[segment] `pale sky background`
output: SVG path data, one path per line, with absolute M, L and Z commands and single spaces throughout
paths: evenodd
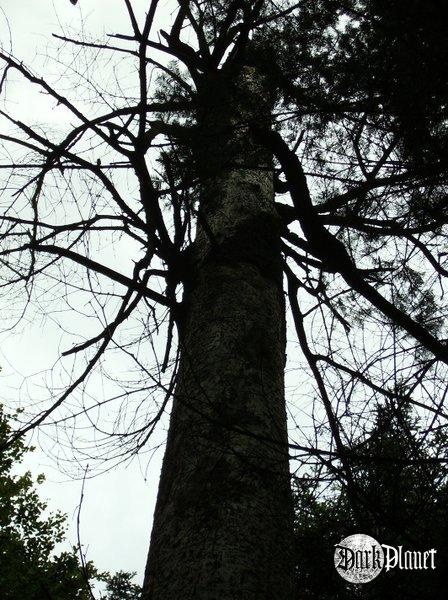
M 134 460 L 131 464 L 86 481 L 82 513 L 81 533 L 83 546 L 87 551 L 87 559 L 93 560 L 98 569 L 112 572 L 117 570 L 136 571 L 141 582 L 145 565 L 162 456 L 160 450 L 151 462 L 149 472 L 147 468 L 148 457 Z M 13 54 L 38 71 L 52 33 L 60 32 L 60 24 L 70 24 L 75 30 L 84 19 L 85 29 L 101 38 L 103 32 L 114 33 L 119 32 L 130 33 L 123 0 L 80 0 L 76 7 L 67 0 L 0 0 L 0 42 L 5 50 L 10 50 L 10 32 L 12 37 Z M 0 340 L 0 363 L 2 367 L 2 389 L 19 394 L 18 385 L 21 378 L 47 368 L 54 362 L 58 352 L 58 331 L 47 324 L 29 322 L 20 328 L 16 336 L 5 335 Z M 74 481 L 61 474 L 52 458 L 37 450 L 26 460 L 26 466 L 36 473 L 45 472 L 47 480 L 40 488 L 41 497 L 48 500 L 50 509 L 59 509 L 68 514 L 69 524 L 69 544 L 76 544 L 76 509 L 80 499 L 81 481 Z M 49 110 L 36 105 L 36 98 L 28 97 L 26 85 L 21 91 L 18 109 L 31 123 L 36 110 Z M 144 0 L 136 0 L 133 4 L 143 12 L 149 3 Z M 56 111 L 45 116 L 56 124 L 60 116 Z M 161 2 L 161 14 L 169 16 L 167 4 Z

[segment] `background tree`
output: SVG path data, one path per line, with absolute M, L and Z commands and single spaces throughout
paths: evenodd
M 79 560 L 79 549 L 75 547 L 70 551 L 57 552 L 58 544 L 66 540 L 66 516 L 60 512 L 48 513 L 46 502 L 39 497 L 37 486 L 43 483 L 45 477 L 41 474 L 34 480 L 29 470 L 23 474 L 16 474 L 26 453 L 34 449 L 25 446 L 20 438 L 1 453 L 0 459 L 0 595 L 6 600 L 92 600 L 92 587 L 100 581 L 106 582 L 106 595 L 97 596 L 109 600 L 123 600 L 139 598 L 142 589 L 131 581 L 135 573 L 118 572 L 114 574 L 99 572 L 90 560 L 83 566 Z M 11 423 L 14 419 L 6 416 L 0 404 L 0 441 L 3 443 L 11 433 Z
M 139 600 L 141 596 L 141 587 L 132 582 L 135 573 L 128 573 L 121 571 L 119 571 L 113 575 L 109 575 L 103 576 L 103 580 L 106 581 L 107 600 Z
M 12 440 L 41 424 L 93 426 L 95 447 L 82 450 L 115 460 L 144 448 L 171 400 L 171 419 L 143 595 L 148 598 L 290 598 L 294 595 L 293 524 L 288 459 L 299 476 L 307 468 L 316 468 L 320 479 L 338 479 L 360 515 L 366 501 L 353 465 L 371 450 L 356 447 L 376 405 L 390 400 L 419 407 L 428 430 L 444 427 L 447 353 L 444 296 L 446 273 L 446 91 L 444 81 L 447 47 L 438 22 L 438 2 L 342 2 L 220 2 L 175 2 L 169 27 L 159 26 L 157 0 L 141 5 L 123 0 L 129 28 L 102 41 L 80 39 L 66 31 L 58 36 L 64 50 L 71 46 L 79 54 L 70 64 L 70 85 L 64 89 L 64 76 L 41 78 L 4 50 L 0 54 L 6 68 L 0 83 L 3 97 L 12 93 L 10 74 L 21 75 L 68 115 L 58 136 L 38 123 L 29 124 L 2 108 L 5 171 L 2 253 L 6 289 L 19 290 L 26 304 L 54 306 L 53 297 L 62 298 L 71 310 L 100 319 L 100 330 L 84 338 L 81 316 L 76 326 L 75 344 L 63 353 L 62 367 L 73 376 L 63 392 L 52 389 L 48 404 L 30 409 Z M 284 382 L 287 325 L 291 348 L 301 349 L 294 377 L 303 376 L 300 403 L 290 411 L 294 428 L 287 439 Z M 113 380 L 106 396 L 92 399 L 95 371 L 108 372 Z M 108 357 L 120 351 L 122 378 Z M 115 424 L 100 417 L 115 404 Z M 109 73 L 107 86 L 96 79 Z M 438 59 L 427 49 L 434 43 Z M 423 58 L 406 63 L 407 55 Z
M 16 600 L 24 599 L 39 600 L 46 598 L 53 600 L 90 600 L 89 590 L 78 557 L 76 548 L 70 552 L 55 553 L 56 546 L 65 539 L 66 517 L 59 512 L 48 515 L 46 503 L 39 498 L 36 485 L 43 482 L 43 476 L 38 476 L 35 482 L 29 471 L 21 475 L 14 474 L 23 459 L 26 449 L 22 440 L 17 440 L 1 453 L 0 460 L 0 592 L 2 598 Z M 0 439 L 3 443 L 10 435 L 11 425 L 0 404 Z M 90 577 L 97 573 L 92 564 L 88 562 L 87 566 Z
M 378 408 L 375 424 L 371 431 L 359 441 L 359 446 L 368 452 L 369 460 L 353 461 L 353 473 L 366 500 L 361 516 L 344 488 L 332 486 L 323 492 L 312 477 L 299 481 L 295 492 L 298 588 L 302 590 L 303 598 L 329 599 L 380 598 L 391 596 L 398 599 L 424 598 L 441 599 L 445 594 L 444 574 L 448 560 L 447 533 L 447 487 L 446 470 L 439 459 L 446 456 L 446 434 L 439 431 L 430 440 L 409 409 L 398 405 L 390 404 Z M 437 549 L 437 569 L 425 572 L 392 570 L 379 576 L 367 586 L 354 586 L 340 578 L 333 566 L 334 545 L 346 536 L 360 531 L 366 532 L 385 544 L 423 550 L 433 547 Z

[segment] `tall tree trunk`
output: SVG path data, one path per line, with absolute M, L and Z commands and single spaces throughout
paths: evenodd
M 197 159 L 201 180 L 201 198 L 198 229 L 194 246 L 194 268 L 184 291 L 184 318 L 180 333 L 181 360 L 155 515 L 143 593 L 144 600 L 293 600 L 293 560 L 292 507 L 286 441 L 286 417 L 284 397 L 285 321 L 279 238 L 280 228 L 274 205 L 272 157 L 252 140 L 251 125 L 269 126 L 271 106 L 264 80 L 253 67 L 243 67 L 238 77 L 220 74 L 207 78 L 199 95 L 200 101 Z

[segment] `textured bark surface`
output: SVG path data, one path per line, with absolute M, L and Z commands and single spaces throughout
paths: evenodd
M 284 400 L 285 326 L 279 243 L 279 226 L 274 206 L 272 158 L 252 141 L 247 120 L 269 120 L 269 107 L 261 77 L 251 68 L 245 67 L 235 86 L 223 81 L 209 81 L 204 84 L 204 111 L 198 116 L 202 126 L 198 146 L 198 161 L 202 174 L 201 221 L 195 241 L 194 268 L 185 291 L 185 314 L 181 335 L 181 361 L 160 485 L 144 587 L 144 600 L 293 600 L 293 577 L 292 507 L 286 446 L 286 418 Z

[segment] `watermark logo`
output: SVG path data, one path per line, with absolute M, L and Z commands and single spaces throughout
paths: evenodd
M 394 568 L 406 570 L 420 570 L 435 569 L 435 556 L 437 551 L 433 549 L 422 551 L 403 550 L 403 546 L 395 547 L 380 543 L 370 536 L 363 534 L 355 534 L 343 539 L 340 543 L 335 545 L 334 564 L 340 576 L 351 583 L 360 584 L 372 581 L 384 568 L 386 572 Z
M 354 534 L 344 539 L 338 544 L 335 547 L 334 563 L 339 575 L 348 581 L 355 584 L 366 583 L 374 579 L 382 571 L 384 564 L 384 554 L 381 545 L 373 538 L 364 534 Z

